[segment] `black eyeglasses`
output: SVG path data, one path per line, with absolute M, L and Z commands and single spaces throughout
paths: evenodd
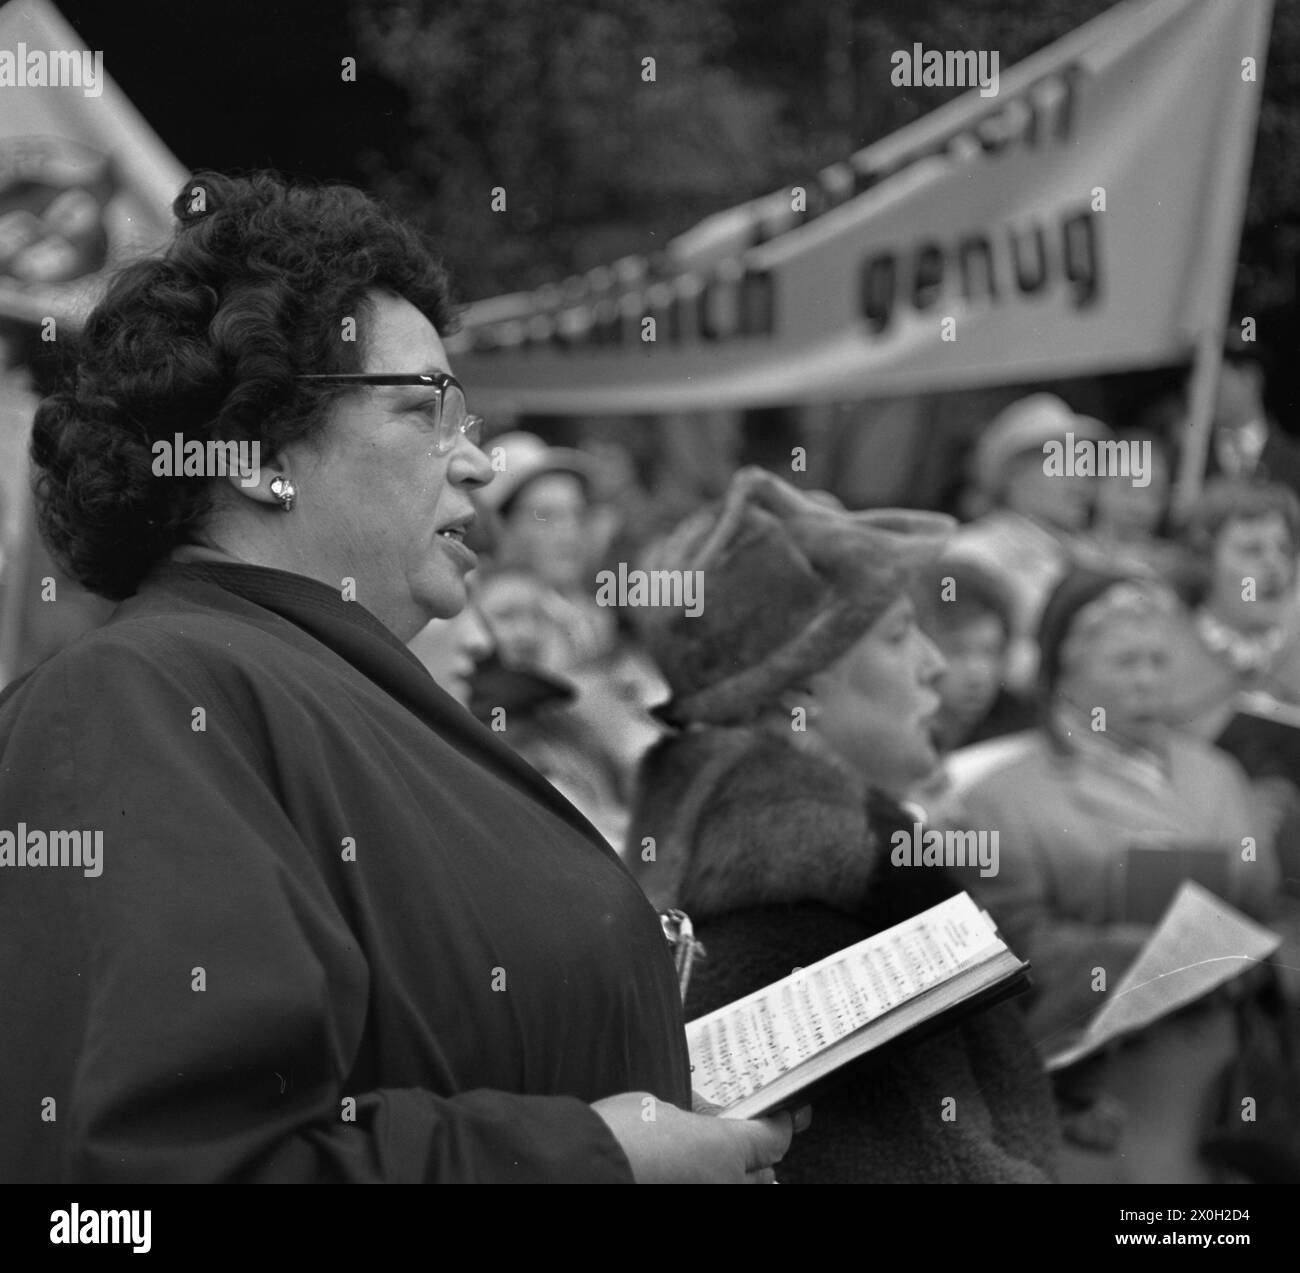
M 352 373 L 300 374 L 294 379 L 319 383 L 388 386 L 421 386 L 436 389 L 438 409 L 435 424 L 435 450 L 440 454 L 445 454 L 453 449 L 462 434 L 474 447 L 481 447 L 483 418 L 468 412 L 464 389 L 458 380 L 447 372 L 387 374 Z

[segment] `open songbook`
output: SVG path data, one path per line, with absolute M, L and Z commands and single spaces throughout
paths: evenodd
M 858 1057 L 945 1015 L 1018 992 L 1027 985 L 1027 966 L 1006 947 L 989 916 L 964 892 L 930 909 L 686 1025 L 694 1092 L 718 1107 L 723 1117 L 750 1118 L 786 1105 L 805 1088 Z
M 1269 957 L 1281 943 L 1280 936 L 1250 920 L 1197 883 L 1186 880 L 1140 952 L 1077 1040 L 1047 1058 L 1045 1065 L 1049 1072 L 1064 1068 L 1196 1001 Z

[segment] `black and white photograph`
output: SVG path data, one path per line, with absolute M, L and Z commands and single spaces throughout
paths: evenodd
M 274 1216 L 328 1254 L 339 1209 L 399 1236 L 446 1210 L 402 1192 L 172 1190 L 211 1184 L 878 1184 L 897 1234 L 959 1255 L 993 1216 L 1090 1260 L 1120 1246 L 1268 1247 L 1289 1196 L 1226 1187 L 1300 1182 L 1300 3 L 1265 0 L 8 0 L 0 4 L 0 1035 L 0 1213 L 36 1259 L 73 1245 L 173 1260 L 249 1246 Z M 748 1221 L 833 1215 L 782 1191 Z M 655 1234 L 692 1246 L 694 1198 Z M 1026 1196 L 927 1185 L 1057 1185 Z

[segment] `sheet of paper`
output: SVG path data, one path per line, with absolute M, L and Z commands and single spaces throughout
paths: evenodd
M 739 1101 L 902 1003 L 1003 946 L 989 917 L 964 893 L 936 907 L 688 1025 L 693 1088 L 707 1100 L 725 1107 Z
M 1047 1070 L 1062 1069 L 1124 1035 L 1133 1032 L 1198 999 L 1267 958 L 1280 945 L 1281 937 L 1253 922 L 1194 881 L 1184 882 L 1154 933 L 1114 989 L 1077 1043 L 1048 1058 Z

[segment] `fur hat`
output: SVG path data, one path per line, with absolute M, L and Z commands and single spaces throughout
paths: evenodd
M 668 724 L 744 722 L 773 701 L 783 690 L 838 659 L 906 589 L 911 569 L 937 553 L 956 523 L 946 515 L 891 509 L 850 514 L 829 498 L 809 496 L 766 470 L 750 467 L 736 473 L 721 504 L 694 513 L 647 551 L 640 564 L 647 570 L 700 571 L 702 605 L 691 615 L 683 607 L 646 607 L 633 610 L 633 622 L 670 685 L 674 698 L 658 713 Z

